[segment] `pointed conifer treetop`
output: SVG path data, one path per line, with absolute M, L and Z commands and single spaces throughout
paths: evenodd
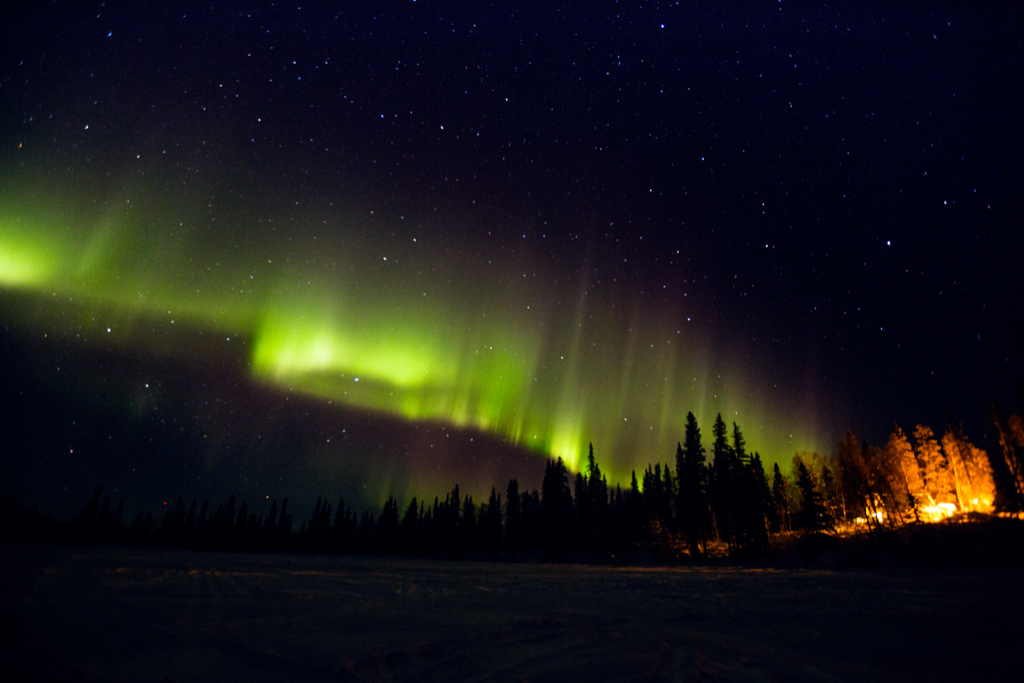
M 683 452 L 685 461 L 692 464 L 704 465 L 706 452 L 701 441 L 701 432 L 696 419 L 692 412 L 688 412 L 685 430 L 685 436 Z
M 587 466 L 587 486 L 588 490 L 592 495 L 602 487 L 603 476 L 594 454 L 594 447 L 590 442 Z M 604 487 L 606 490 L 606 483 Z
M 739 461 L 745 463 L 747 459 L 747 455 L 745 449 L 745 440 L 740 429 L 737 424 L 733 421 L 733 450 L 735 455 Z
M 713 453 L 717 465 L 719 458 L 727 458 L 731 453 L 731 449 L 728 442 L 727 429 L 726 425 L 722 419 L 720 412 L 716 418 L 713 428 L 713 434 L 714 438 L 713 447 Z

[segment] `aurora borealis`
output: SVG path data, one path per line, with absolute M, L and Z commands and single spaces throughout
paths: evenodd
M 161 352 L 146 327 L 161 327 L 165 352 L 203 359 L 204 349 L 167 346 L 166 329 L 175 324 L 216 333 L 216 343 L 244 345 L 245 362 L 256 380 L 344 405 L 413 420 L 433 421 L 493 434 L 544 456 L 560 456 L 575 470 L 590 441 L 611 446 L 608 469 L 618 481 L 640 464 L 638 454 L 672 453 L 688 409 L 709 417 L 719 412 L 746 416 L 744 427 L 767 454 L 812 449 L 821 441 L 814 427 L 813 405 L 787 404 L 779 391 L 770 409 L 745 394 L 744 388 L 759 391 L 731 350 L 716 351 L 705 335 L 676 313 L 627 308 L 619 315 L 616 302 L 598 296 L 585 281 L 557 283 L 558 272 L 520 273 L 508 266 L 436 253 L 426 244 L 353 247 L 340 241 L 362 241 L 357 220 L 330 227 L 336 244 L 295 249 L 277 263 L 259 248 L 242 255 L 207 242 L 176 253 L 166 248 L 175 238 L 153 226 L 184 224 L 188 211 L 164 215 L 133 207 L 89 221 L 88 212 L 74 206 L 61 218 L 45 217 L 45 211 L 8 212 L 3 279 L 7 287 L 33 293 L 35 323 L 48 331 L 92 335 L 108 345 Z M 501 283 L 490 292 L 477 282 Z
M 1000 313 L 1021 281 L 1008 266 L 1019 254 L 1020 200 L 1003 170 L 1020 159 L 1019 134 L 1006 127 L 1022 96 L 1000 80 L 1021 57 L 1002 14 L 929 18 L 780 7 L 743 22 L 705 8 L 449 10 L 423 1 L 382 9 L 331 13 L 302 7 L 190 8 L 178 14 L 67 3 L 25 10 L 5 30 L 0 168 L 0 323 L 24 352 L 9 372 L 57 397 L 63 392 L 49 345 L 60 339 L 62 370 L 89 377 L 97 352 L 136 417 L 190 419 L 200 439 L 217 418 L 197 415 L 204 367 L 240 373 L 223 392 L 299 398 L 345 428 L 350 447 L 339 446 L 335 427 L 298 428 L 294 450 L 284 436 L 232 471 L 259 492 L 297 480 L 313 495 L 369 484 L 365 497 L 436 494 L 456 481 L 480 494 L 510 470 L 538 480 L 545 457 L 560 456 L 575 470 L 592 442 L 612 483 L 628 483 L 631 470 L 672 458 L 689 410 L 707 431 L 716 414 L 742 427 L 749 448 L 785 466 L 796 451 L 827 451 L 848 426 L 870 433 L 894 421 L 928 420 L 946 404 L 979 412 L 1021 367 Z M 228 449 L 237 454 L 285 415 L 263 397 L 244 439 L 226 429 L 216 444 L 203 445 L 182 485 L 200 492 Z M 82 478 L 85 489 L 139 464 L 114 448 L 85 470 L 62 453 L 54 481 Z M 147 364 L 160 368 L 171 362 L 191 368 L 175 394 L 142 400 Z M 46 458 L 16 453 L 5 458 L 14 479 L 44 480 Z M 47 423 L 62 451 L 73 451 L 79 423 L 70 413 Z M 403 431 L 458 435 L 458 446 L 403 442 Z M 162 449 L 146 480 L 159 481 L 174 457 Z M 493 465 L 486 450 L 508 448 L 521 462 Z M 975 40 L 984 33 L 996 47 L 979 57 Z M 29 448 L 32 426 L 20 426 L 19 449 Z M 919 52 L 897 42 L 910 27 Z M 147 483 L 145 495 L 179 495 Z

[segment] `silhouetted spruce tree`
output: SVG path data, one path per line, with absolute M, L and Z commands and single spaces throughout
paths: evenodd
M 247 503 L 243 500 L 240 506 L 233 526 L 232 537 L 232 547 L 239 548 L 244 548 L 248 547 L 248 533 L 249 515 Z
M 773 472 L 772 491 L 773 502 L 775 510 L 775 517 L 776 523 L 773 529 L 778 532 L 792 531 L 791 516 L 791 506 L 789 498 L 788 483 L 782 473 L 778 464 L 779 463 L 775 463 Z
M 399 528 L 398 507 L 397 503 L 393 497 L 389 497 L 385 503 L 377 522 L 374 537 L 374 553 L 385 555 L 391 555 L 397 551 L 399 538 Z
M 624 505 L 626 542 L 631 546 L 635 546 L 642 538 L 645 532 L 648 516 L 645 509 L 644 500 L 634 469 L 631 474 L 631 481 L 629 490 L 624 495 Z
M 714 528 L 720 540 L 728 543 L 730 550 L 733 546 L 735 530 L 735 496 L 737 488 L 736 477 L 738 468 L 735 462 L 735 457 L 732 447 L 728 444 L 727 428 L 719 413 L 713 426 L 713 443 L 712 450 L 714 458 L 710 471 L 709 484 L 709 501 L 714 522 Z
M 488 502 L 483 501 L 477 506 L 476 521 L 476 540 L 475 547 L 477 551 L 487 550 L 487 534 L 486 523 L 489 506 Z
M 189 506 L 183 525 L 182 530 L 185 537 L 185 544 L 193 547 L 196 543 L 197 501 L 193 498 Z
M 647 468 L 642 475 L 641 488 L 645 522 L 648 522 L 650 518 L 658 507 L 656 499 L 661 485 L 660 468 L 657 476 L 654 475 L 654 469 L 655 465 L 648 464 Z
M 210 543 L 210 527 L 211 523 L 209 499 L 205 499 L 202 507 L 197 517 L 193 534 L 194 544 L 200 547 L 209 547 Z
M 329 542 L 331 527 L 331 521 L 333 510 L 329 502 L 325 499 L 322 504 L 319 517 L 317 521 L 318 525 L 318 532 L 321 537 L 321 540 L 325 548 L 328 546 Z
M 592 502 L 593 518 L 592 536 L 594 540 L 595 550 L 603 554 L 607 551 L 610 545 L 609 534 L 611 530 L 611 502 L 609 498 L 608 482 L 606 476 L 602 475 L 588 486 Z
M 236 514 L 236 503 L 235 496 L 231 495 L 227 504 L 219 503 L 212 517 L 209 529 L 211 547 L 224 549 L 231 545 Z
M 737 424 L 733 421 L 733 454 L 741 466 L 748 464 L 748 456 L 745 450 L 746 443 L 740 429 Z
M 261 545 L 266 548 L 272 547 L 276 547 L 276 536 L 278 516 L 278 503 L 276 497 L 272 501 L 271 507 L 267 517 L 264 521 L 263 529 L 261 531 Z M 197 520 L 197 535 L 199 535 L 199 523 Z M 202 519 L 203 513 L 200 513 L 199 519 Z
M 256 549 L 257 545 L 260 516 L 254 510 L 248 510 L 247 504 L 243 501 L 244 512 L 241 507 L 240 509 L 235 528 L 236 547 L 243 548 L 249 550 Z
M 621 556 L 628 548 L 628 535 L 625 510 L 624 495 L 620 485 L 616 485 L 615 489 L 609 493 L 609 498 L 607 520 L 607 530 L 605 542 L 606 549 L 615 557 Z
M 432 521 L 427 544 L 428 551 L 432 556 L 443 555 L 454 551 L 454 542 L 456 531 L 449 523 L 448 505 L 451 496 L 450 492 L 446 496 L 445 500 L 441 501 L 436 496 L 431 508 Z
M 506 490 L 505 539 L 506 548 L 510 551 L 514 560 L 516 551 L 521 550 L 521 539 L 523 528 L 522 509 L 517 479 L 512 478 L 509 482 Z
M 599 553 L 605 551 L 607 544 L 607 530 L 608 502 L 607 481 L 603 476 L 594 454 L 593 444 L 590 444 L 585 472 L 578 473 L 575 478 L 576 538 L 585 551 L 591 553 Z
M 821 492 L 811 473 L 803 461 L 799 460 L 797 464 L 797 483 L 801 496 L 801 508 L 799 512 L 798 521 L 801 528 L 811 532 L 821 532 L 832 528 L 832 521 Z
M 587 492 L 590 503 L 590 512 L 591 516 L 589 536 L 592 549 L 596 551 L 603 551 L 607 548 L 608 518 L 609 511 L 608 488 L 607 480 L 602 473 L 594 454 L 592 442 L 589 446 L 587 470 Z
M 425 524 L 424 533 L 424 544 L 426 553 L 432 556 L 437 556 L 445 552 L 444 547 L 444 541 L 442 529 L 443 525 L 443 504 L 436 495 L 433 503 L 428 508 L 425 514 L 425 518 L 429 516 L 429 524 Z
M 665 508 L 665 489 L 660 463 L 655 463 L 653 467 L 649 465 L 644 475 L 642 489 L 644 505 L 648 521 L 657 518 L 659 527 L 666 522 L 663 512 Z
M 76 541 L 84 543 L 93 541 L 95 536 L 96 517 L 97 517 L 101 500 L 103 493 L 103 485 L 101 484 L 97 489 L 93 497 L 86 503 L 78 517 L 75 528 L 74 536 Z
M 427 512 L 430 518 L 430 524 L 425 527 L 425 546 L 427 554 L 433 556 L 437 556 L 447 552 L 445 545 L 445 540 L 443 531 L 444 521 L 444 507 L 445 503 L 440 501 L 436 495 L 434 501 Z
M 760 456 L 756 452 L 751 456 L 747 456 L 744 462 L 740 460 L 737 480 L 740 486 L 736 501 L 737 529 L 737 546 L 747 554 L 759 554 L 767 550 L 769 542 L 768 531 L 768 517 L 771 506 L 771 495 Z
M 331 505 L 319 497 L 306 528 L 306 537 L 303 542 L 307 549 L 317 552 L 325 552 L 331 547 Z
M 545 541 L 544 515 L 541 502 L 540 492 L 535 489 L 521 494 L 521 502 L 523 522 L 522 546 L 523 550 L 533 550 L 542 548 Z
M 353 551 L 353 545 L 356 532 L 356 521 L 350 509 L 346 506 L 344 498 L 340 498 L 337 506 L 331 532 L 331 551 L 337 553 L 349 553 Z
M 731 510 L 733 530 L 733 549 L 742 551 L 746 555 L 763 553 L 768 547 L 767 515 L 769 495 L 762 463 L 758 454 L 750 455 L 745 451 L 745 440 L 738 425 L 733 422 L 733 440 L 731 460 L 732 474 L 732 492 L 726 496 Z
M 668 463 L 665 463 L 662 467 L 662 472 L 661 495 L 659 499 L 659 518 L 663 520 L 667 528 L 671 529 L 675 528 L 675 521 L 673 511 L 674 503 L 677 493 L 677 487 Z
M 685 447 L 677 444 L 676 460 L 678 492 L 676 499 L 676 514 L 680 530 L 685 536 L 688 542 L 691 556 L 697 556 L 706 551 L 708 510 L 706 491 L 707 474 L 706 469 L 705 450 L 701 442 L 700 430 L 693 412 L 688 412 L 685 430 Z
M 484 519 L 484 539 L 485 549 L 493 555 L 503 546 L 502 520 L 502 507 L 500 495 L 496 493 L 496 488 L 492 487 Z
M 544 538 L 543 545 L 550 558 L 560 561 L 567 559 L 572 527 L 573 501 L 568 482 L 568 473 L 560 456 L 556 461 L 548 460 L 542 486 L 542 495 L 541 500 Z
M 445 503 L 441 509 L 444 518 L 442 534 L 443 553 L 453 554 L 460 551 L 460 529 L 462 509 L 462 501 L 458 484 L 447 497 Z
M 745 441 L 739 428 L 734 421 L 733 426 L 733 444 L 729 447 L 728 452 L 730 482 L 726 489 L 726 502 L 731 518 L 731 534 L 737 537 L 734 541 L 734 545 L 743 542 L 746 531 L 747 518 L 749 514 L 748 501 L 744 499 L 749 495 L 749 491 L 751 487 L 747 467 L 749 458 L 745 450 Z
M 592 521 L 591 501 L 588 493 L 586 480 L 582 472 L 578 472 L 574 479 L 573 494 L 574 510 L 574 537 L 577 544 L 581 546 L 587 546 L 589 541 L 589 534 Z
M 401 519 L 399 530 L 399 548 L 401 553 L 408 554 L 419 554 L 422 550 L 420 546 L 421 539 L 420 532 L 420 507 L 415 495 L 410 501 Z
M 427 554 L 433 551 L 429 544 L 432 534 L 432 525 L 431 510 L 422 499 L 419 503 L 417 539 L 415 543 L 416 551 L 419 555 Z
M 465 496 L 463 504 L 463 508 L 459 524 L 459 547 L 461 553 L 474 552 L 477 548 L 477 521 L 476 508 L 471 496 Z
M 419 544 L 422 554 L 435 555 L 438 551 L 436 541 L 436 534 L 434 524 L 433 510 L 436 509 L 437 498 L 435 497 L 435 506 L 427 506 L 421 503 L 421 512 L 420 529 L 421 540 Z
M 668 464 L 655 463 L 652 469 L 650 465 L 644 475 L 643 492 L 643 499 L 647 517 L 646 540 L 655 550 L 673 552 L 675 544 L 672 534 L 675 527 L 675 521 L 672 511 L 675 501 L 676 488 Z
M 109 495 L 105 495 L 97 512 L 94 525 L 93 536 L 94 542 L 105 542 L 106 527 L 110 513 L 110 502 Z
M 288 509 L 288 499 L 286 496 L 282 502 L 281 510 L 278 518 L 277 533 L 277 548 L 288 548 L 291 544 L 291 538 L 293 526 L 293 518 Z
M 197 525 L 196 538 L 199 545 L 204 548 L 215 548 L 217 543 L 217 529 L 215 522 L 218 511 L 223 515 L 224 502 L 218 503 L 215 508 L 209 499 L 205 499 L 203 508 L 200 515 Z

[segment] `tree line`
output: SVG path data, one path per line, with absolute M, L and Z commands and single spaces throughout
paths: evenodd
M 572 475 L 561 458 L 547 460 L 540 490 L 521 490 L 515 478 L 500 492 L 493 487 L 486 501 L 476 502 L 456 485 L 443 499 L 398 501 L 391 496 L 379 512 L 357 512 L 342 499 L 335 504 L 320 497 L 309 516 L 297 522 L 287 499 L 273 500 L 266 515 L 233 498 L 215 505 L 180 499 L 158 519 L 152 511 L 125 521 L 123 501 L 115 507 L 101 486 L 75 519 L 62 523 L 21 508 L 9 495 L 0 501 L 0 538 L 31 539 L 254 551 L 291 550 L 336 553 L 448 557 L 481 556 L 514 558 L 533 555 L 563 562 L 569 558 L 626 561 L 644 551 L 693 560 L 711 556 L 754 557 L 768 552 L 775 537 L 793 532 L 816 533 L 862 528 L 869 532 L 940 519 L 959 513 L 1024 510 L 1024 421 L 1016 415 L 1004 420 L 993 410 L 993 432 L 1000 449 L 994 457 L 970 443 L 953 417 L 940 440 L 928 426 L 918 425 L 909 439 L 897 425 L 884 446 L 873 447 L 848 432 L 828 458 L 816 453 L 796 453 L 788 477 L 776 463 L 769 478 L 758 453 L 749 453 L 741 429 L 734 422 L 731 431 L 718 414 L 706 449 L 696 417 L 688 413 L 683 441 L 678 444 L 673 463 L 655 463 L 632 477 L 628 487 L 610 486 L 591 447 L 583 470 Z
M 941 440 L 928 425 L 918 424 L 910 437 L 896 424 L 885 444 L 880 447 L 861 442 L 850 431 L 840 442 L 830 462 L 815 454 L 796 454 L 793 469 L 801 495 L 798 526 L 805 529 L 826 530 L 839 526 L 862 525 L 870 529 L 895 528 L 911 523 L 939 521 L 963 514 L 1000 512 L 1017 513 L 1024 511 L 1024 420 L 1017 414 L 1004 419 L 994 406 L 990 416 L 989 452 L 968 441 L 960 423 L 950 414 Z

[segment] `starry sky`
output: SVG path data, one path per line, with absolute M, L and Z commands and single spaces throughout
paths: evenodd
M 92 2 L 27 3 L 3 21 L 0 72 L 0 312 L 3 360 L 5 489 L 49 509 L 78 508 L 99 482 L 140 509 L 177 496 L 314 499 L 321 494 L 375 505 L 388 496 L 441 495 L 457 482 L 479 496 L 512 478 L 538 486 L 545 458 L 559 456 L 577 470 L 590 442 L 612 483 L 628 483 L 631 470 L 671 460 L 691 410 L 707 436 L 716 413 L 743 430 L 749 448 L 786 467 L 797 450 L 829 453 L 847 428 L 879 444 L 895 424 L 944 426 L 948 407 L 977 438 L 990 402 L 1017 409 L 1022 281 L 1022 16 L 1012 3 L 855 6 L 826 3 L 449 3 L 406 0 L 343 10 L 289 3 L 183 4 L 171 10 Z

